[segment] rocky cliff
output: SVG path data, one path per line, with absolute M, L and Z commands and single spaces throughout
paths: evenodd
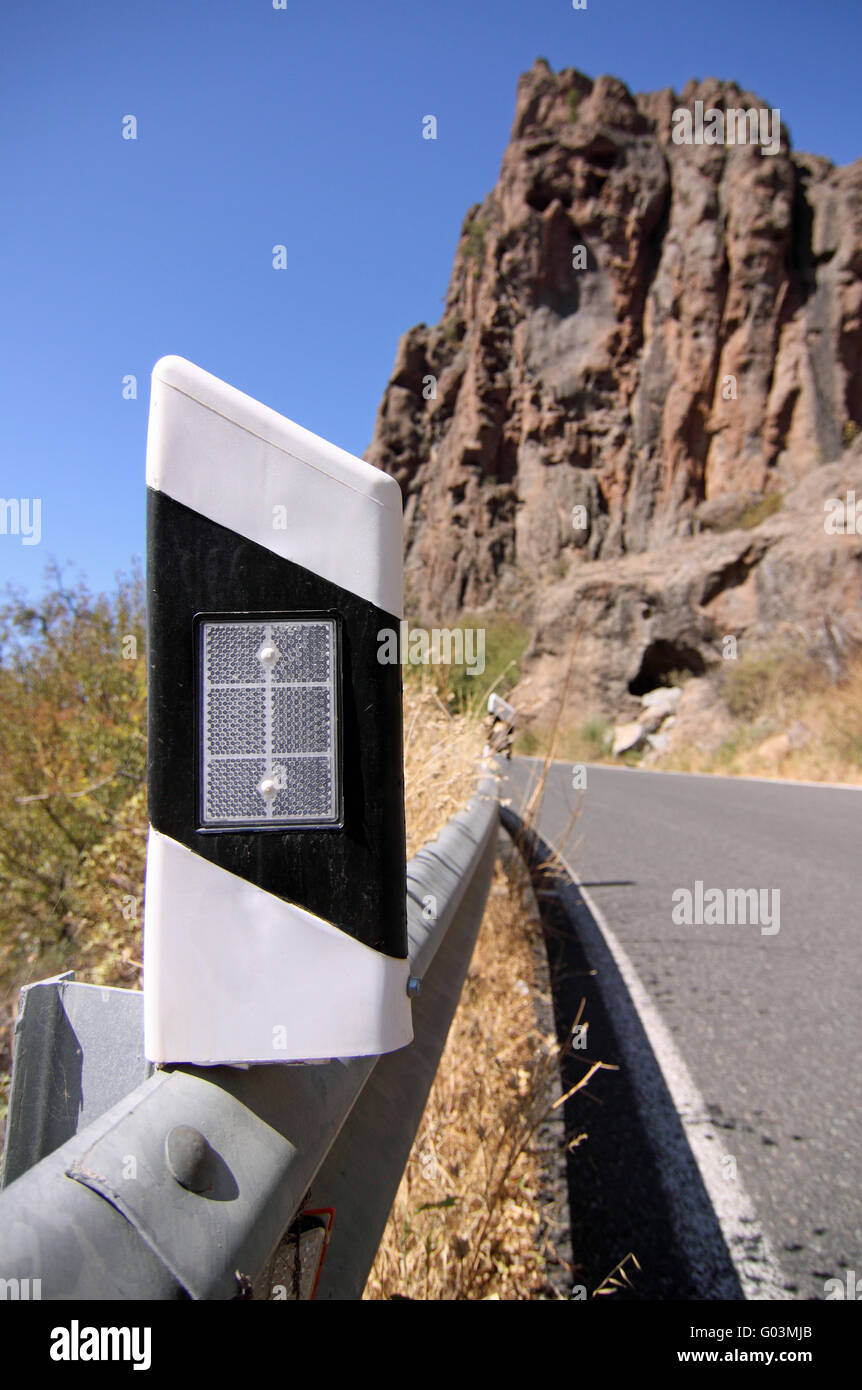
M 854 533 L 825 540 L 820 488 L 809 483 L 798 505 L 787 504 L 813 471 L 840 458 L 862 423 L 862 161 L 836 169 L 826 159 L 792 152 L 783 126 L 773 155 L 756 143 L 675 143 L 675 111 L 767 110 L 760 98 L 721 81 L 690 82 L 684 90 L 632 95 L 618 79 L 553 71 L 540 59 L 519 83 L 513 128 L 496 187 L 465 217 L 442 320 L 404 334 L 366 457 L 399 479 L 405 499 L 405 569 L 411 611 L 427 622 L 484 606 L 519 607 L 535 632 L 532 664 L 551 656 L 545 699 L 575 628 L 599 647 L 579 677 L 605 705 L 644 681 L 643 665 L 696 671 L 715 658 L 716 644 L 732 622 L 743 636 L 776 621 L 811 627 L 815 647 L 825 617 L 840 644 L 862 640 L 862 555 Z M 770 552 L 793 546 L 781 574 L 791 590 L 777 600 L 762 563 Z M 757 519 L 757 505 L 774 516 L 752 532 L 735 525 Z

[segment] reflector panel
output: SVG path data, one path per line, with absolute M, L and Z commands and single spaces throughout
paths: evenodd
M 244 828 L 335 824 L 340 818 L 340 792 L 337 759 L 337 644 L 334 618 L 250 622 L 246 620 L 203 620 L 200 625 L 201 827 L 206 828 Z

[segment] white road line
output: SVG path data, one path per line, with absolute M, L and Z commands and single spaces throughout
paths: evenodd
M 560 853 L 559 858 L 580 893 L 601 933 L 620 975 L 602 980 L 615 1026 L 620 1027 L 620 1041 L 628 1063 L 647 1131 L 655 1141 L 659 1166 L 677 1234 L 692 1270 L 708 1280 L 704 1229 L 696 1208 L 702 1203 L 690 1192 L 684 1169 L 680 1166 L 678 1144 L 661 1118 L 665 1108 L 631 1031 L 621 985 L 634 1005 L 676 1109 L 747 1300 L 792 1300 L 785 1278 L 740 1177 L 730 1178 L 729 1174 L 736 1171 L 736 1160 L 726 1151 L 703 1098 L 668 1029 L 624 949 L 567 860 Z M 723 1296 L 712 1286 L 705 1296 Z M 589 956 L 590 942 L 584 943 Z
M 750 782 L 761 783 L 773 786 L 793 786 L 835 789 L 846 791 L 862 792 L 862 784 L 800 780 L 776 777 L 763 777 L 712 773 L 690 772 L 671 769 L 648 768 L 623 766 L 605 763 L 585 763 L 585 767 L 603 771 L 626 773 L 636 772 L 643 775 L 671 776 L 697 778 L 713 781 L 724 780 L 731 782 Z M 570 760 L 552 759 L 549 766 L 570 767 L 574 765 Z M 534 762 L 544 764 L 544 759 L 537 757 L 518 755 L 518 760 L 525 762 Z

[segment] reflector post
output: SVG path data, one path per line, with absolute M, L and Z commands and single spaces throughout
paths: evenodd
M 408 958 L 400 664 L 380 660 L 380 632 L 398 632 L 402 614 L 402 503 L 398 482 L 179 357 L 167 357 L 153 371 L 147 450 L 148 855 L 144 913 L 145 1056 L 158 1064 L 274 1063 L 380 1054 L 406 1045 L 412 1037 Z

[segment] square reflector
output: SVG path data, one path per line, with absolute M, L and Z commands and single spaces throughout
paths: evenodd
M 199 621 L 200 828 L 216 829 L 261 828 L 339 824 L 341 817 L 341 792 L 338 759 L 338 650 L 336 622 L 332 617 L 276 618 L 259 621 L 227 616 Z

